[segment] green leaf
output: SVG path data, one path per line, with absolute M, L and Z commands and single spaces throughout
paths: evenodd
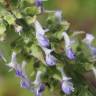
M 8 63 L 10 61 L 11 55 L 11 49 L 10 45 L 6 42 L 2 42 L 2 44 L 0 41 L 0 50 L 3 54 Z
M 61 80 L 60 76 L 58 74 L 54 74 L 53 77 L 55 79 L 59 81 Z
M 15 23 L 15 17 L 13 15 L 9 14 L 7 16 L 7 13 L 5 17 L 4 15 L 4 19 L 9 23 L 7 24 L 11 25 Z
M 30 25 L 36 20 L 36 15 L 32 17 L 30 16 L 28 16 L 25 18 L 27 23 Z
M 3 35 L 6 30 L 6 26 L 2 23 L 4 22 L 0 22 L 0 36 Z
M 21 13 L 20 14 L 19 10 L 13 10 L 13 12 L 16 17 L 16 18 L 21 19 L 23 17 Z
M 40 47 L 35 44 L 33 44 L 31 48 L 32 54 L 34 57 L 41 61 L 43 61 L 41 62 L 45 64 L 45 62 L 44 58 L 43 53 Z
M 24 9 L 24 13 L 27 15 L 29 15 L 33 16 L 39 13 L 38 12 L 38 11 L 36 7 L 28 7 Z
M 54 37 L 59 39 L 60 41 L 62 39 L 62 35 L 63 31 L 59 31 L 59 32 L 54 33 Z

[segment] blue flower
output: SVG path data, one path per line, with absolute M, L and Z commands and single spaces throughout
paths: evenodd
M 36 89 L 35 95 L 37 96 L 41 96 L 42 93 L 45 89 L 45 84 L 41 83 L 40 83 Z
M 30 84 L 28 80 L 21 80 L 20 84 L 22 88 L 24 88 L 28 89 L 30 86 Z
M 61 10 L 57 10 L 55 13 L 55 16 L 60 23 L 62 20 L 62 11 Z
M 36 35 L 36 39 L 37 39 L 40 46 L 43 47 L 49 47 L 49 41 L 47 37 L 45 36 L 45 32 L 49 31 L 48 30 L 44 30 L 39 22 L 36 20 L 34 24 L 35 25 Z
M 45 47 L 49 47 L 49 41 L 47 37 L 46 36 L 41 34 L 37 34 L 36 37 L 40 46 Z
M 24 76 L 23 75 L 21 70 L 16 70 L 16 76 L 20 77 Z
M 42 5 L 42 0 L 35 0 L 35 3 L 37 7 L 41 7 Z
M 49 30 L 47 29 L 48 30 L 44 29 L 46 30 L 43 29 L 41 23 L 40 25 L 39 21 L 36 20 L 34 23 L 35 27 L 36 34 L 38 34 L 45 35 L 45 33 Z
M 32 83 L 34 83 L 36 87 L 35 88 L 35 96 L 41 96 L 42 93 L 45 89 L 45 84 L 41 83 L 41 74 L 42 72 L 41 71 L 37 71 L 36 78 L 34 82 Z
M 67 33 L 65 32 L 64 31 L 62 35 L 64 36 L 65 44 L 65 52 L 67 57 L 72 60 L 73 59 L 75 59 L 75 53 L 73 52 L 71 47 L 72 45 L 71 41 Z
M 72 60 L 75 59 L 75 53 L 73 52 L 71 48 L 67 48 L 69 49 L 66 49 L 66 56 L 70 59 Z
M 44 91 L 45 89 L 45 84 L 41 83 L 39 87 L 38 93 L 39 92 L 40 93 Z
M 63 67 L 58 67 L 57 69 L 59 70 L 62 76 L 61 87 L 62 91 L 66 94 L 68 95 L 72 93 L 73 91 L 74 93 L 74 89 L 73 84 L 70 80 L 72 79 L 69 77 L 67 77 L 63 69 Z
M 96 49 L 92 44 L 92 43 L 95 38 L 92 34 L 87 33 L 85 39 L 84 37 L 83 42 L 87 45 L 90 50 L 91 54 L 93 58 L 95 57 L 96 59 Z
M 83 42 L 87 44 L 87 45 L 91 45 L 92 41 L 96 38 L 91 34 L 87 33 L 85 38 L 84 38 Z
M 46 55 L 46 63 L 48 66 L 52 66 L 56 65 L 56 61 L 57 61 L 55 57 L 52 55 L 50 54 L 52 53 L 50 53 Z
M 62 90 L 65 94 L 69 95 L 73 92 L 74 92 L 73 84 L 70 80 L 70 78 L 66 77 L 65 79 L 64 77 L 61 85 Z
M 11 68 L 11 70 L 16 68 L 17 63 L 16 58 L 16 52 L 13 51 L 12 53 L 11 60 L 9 64 L 6 65 Z
M 42 48 L 44 51 L 46 56 L 45 59 L 46 63 L 48 66 L 52 66 L 56 65 L 57 59 L 56 60 L 55 56 L 54 56 L 50 53 L 54 50 L 52 49 L 47 49 L 49 48 L 42 47 Z
M 91 52 L 92 57 L 94 58 L 95 57 L 96 59 L 96 47 L 91 46 L 93 45 L 88 45 L 89 48 Z

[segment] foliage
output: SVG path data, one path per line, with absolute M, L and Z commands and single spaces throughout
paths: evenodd
M 16 54 L 17 62 L 20 64 L 18 65 L 22 70 L 21 65 L 23 60 L 27 62 L 26 69 L 28 75 L 29 81 L 32 80 L 32 83 L 28 82 L 32 87 L 32 89 L 34 85 L 38 90 L 37 84 L 36 86 L 34 82 L 36 79 L 36 72 L 37 74 L 40 70 L 42 74 L 40 84 L 43 83 L 46 85 L 45 91 L 44 91 L 43 95 L 50 96 L 48 95 L 54 96 L 58 94 L 57 96 L 67 96 L 65 95 L 72 96 L 95 96 L 96 92 L 95 89 L 94 80 L 90 80 L 90 74 L 87 74 L 88 72 L 92 74 L 94 73 L 96 75 L 95 71 L 92 69 L 95 68 L 95 62 L 96 51 L 92 50 L 93 46 L 91 41 L 91 43 L 92 44 L 88 44 L 85 42 L 83 42 L 86 38 L 87 34 L 86 33 L 82 31 L 70 32 L 68 30 L 70 26 L 70 23 L 65 20 L 62 15 L 62 13 L 60 10 L 52 11 L 46 10 L 40 3 L 40 6 L 36 6 L 36 4 L 35 0 L 0 0 L 0 52 L 4 55 L 1 55 L 1 63 L 6 64 L 10 62 L 12 58 L 11 57 L 13 52 L 17 53 Z M 67 78 L 67 76 L 72 78 L 72 83 L 74 87 L 74 92 L 71 93 L 73 94 L 68 94 L 64 93 L 63 88 L 61 88 L 62 83 L 64 79 L 63 76 Z M 45 18 L 44 22 L 42 22 L 42 27 L 40 23 L 40 16 Z M 49 44 L 48 46 L 42 45 L 46 43 L 44 42 L 45 41 Z M 61 69 L 63 69 L 64 70 L 64 74 L 62 73 Z M 17 68 L 12 68 L 16 71 L 17 73 Z M 51 63 L 50 65 L 47 61 L 48 61 L 52 62 Z M 43 41 L 41 43 L 42 38 L 45 40 Z M 51 57 L 52 61 L 48 59 Z M 21 82 L 22 81 L 22 77 L 20 77 Z M 31 90 L 29 87 L 26 89 Z M 69 37 L 65 36 L 67 34 Z M 67 53 L 70 51 L 72 53 Z M 11 63 L 16 63 L 15 61 Z M 24 80 L 26 81 L 26 77 Z M 90 82 L 92 83 L 94 84 L 90 84 Z M 37 96 L 39 95 L 34 94 Z M 69 85 L 69 80 L 68 83 Z

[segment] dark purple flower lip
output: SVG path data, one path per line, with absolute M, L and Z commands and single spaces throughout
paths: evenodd
M 24 88 L 29 88 L 30 86 L 29 82 L 27 81 L 23 81 L 23 80 L 19 83 L 21 83 L 21 87 Z
M 45 84 L 40 84 L 40 87 L 38 91 L 40 93 L 44 91 L 45 89 Z
M 37 7 L 41 7 L 42 5 L 42 0 L 35 0 L 35 4 Z

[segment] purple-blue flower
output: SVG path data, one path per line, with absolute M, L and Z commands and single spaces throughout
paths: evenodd
M 70 59 L 72 60 L 75 59 L 75 53 L 73 52 L 71 48 L 67 48 L 69 49 L 66 49 L 66 56 Z
M 57 61 L 55 57 L 52 55 L 50 54 L 52 53 L 46 55 L 46 63 L 48 66 L 52 66 L 56 65 L 56 61 Z
M 30 84 L 28 80 L 21 80 L 20 84 L 22 88 L 24 88 L 28 89 L 30 86 Z
M 71 79 L 65 78 L 65 81 L 64 78 L 61 84 L 62 91 L 66 94 L 69 95 L 73 92 L 74 92 L 74 90 L 73 83 L 69 80 Z
M 20 77 L 24 76 L 23 75 L 21 70 L 16 70 L 16 76 Z
M 39 93 L 43 92 L 45 89 L 45 84 L 41 83 L 38 90 Z
M 96 57 L 96 47 L 91 46 L 93 45 L 88 45 L 89 48 L 91 52 L 91 55 L 94 57 Z
M 37 38 L 39 45 L 43 47 L 48 47 L 49 46 L 49 42 L 48 38 L 44 35 L 41 34 L 37 34 L 36 38 Z
M 43 51 L 44 49 L 45 55 L 45 59 L 46 63 L 48 66 L 52 66 L 56 65 L 57 59 L 56 60 L 55 56 L 54 56 L 50 53 L 54 50 L 53 49 L 49 49 L 45 47 L 42 47 Z
M 87 45 L 91 45 L 91 44 L 95 38 L 92 34 L 87 33 L 85 39 L 84 37 L 83 42 L 87 44 Z
M 39 22 L 36 20 L 34 24 L 35 25 L 36 35 L 36 39 L 37 39 L 40 46 L 43 47 L 49 47 L 49 41 L 47 37 L 45 36 L 45 32 L 49 30 L 44 30 Z
M 41 96 L 42 93 L 45 89 L 45 83 L 44 85 L 41 81 L 41 74 L 42 72 L 41 71 L 37 71 L 36 78 L 34 82 L 32 83 L 35 84 L 35 96 Z
M 41 96 L 42 93 L 45 89 L 45 84 L 42 83 L 40 84 L 39 85 L 36 89 L 35 95 L 37 96 Z
M 71 47 L 72 45 L 71 41 L 67 33 L 65 32 L 64 31 L 62 35 L 64 36 L 65 43 L 65 47 L 64 45 L 65 49 L 65 52 L 67 57 L 72 60 L 73 59 L 75 59 L 75 54 L 72 49 Z
M 42 0 L 35 0 L 35 3 L 37 7 L 41 7 L 42 5 Z
M 36 20 L 34 23 L 35 27 L 36 34 L 40 34 L 45 35 L 46 32 L 50 30 L 46 29 L 43 29 L 42 25 L 39 23 L 40 22 Z
M 60 23 L 62 20 L 62 11 L 61 10 L 57 10 L 55 13 L 55 16 Z
M 87 45 L 90 50 L 92 57 L 96 57 L 96 47 L 93 46 L 92 43 L 95 38 L 92 34 L 87 33 L 85 39 L 84 37 L 83 42 Z

